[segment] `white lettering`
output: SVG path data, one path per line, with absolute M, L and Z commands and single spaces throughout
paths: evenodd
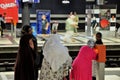
M 0 8 L 5 9 L 13 7 L 17 6 L 16 5 L 15 3 L 9 3 L 3 4 L 4 3 L 0 4 Z

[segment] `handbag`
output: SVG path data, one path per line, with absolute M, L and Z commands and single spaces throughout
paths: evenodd
M 40 53 L 37 54 L 36 57 L 35 63 L 37 67 L 41 69 L 42 63 L 44 57 L 43 54 L 43 50 L 41 50 Z

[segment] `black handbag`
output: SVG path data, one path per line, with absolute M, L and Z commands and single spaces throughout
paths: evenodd
M 42 63 L 44 57 L 43 54 L 43 50 L 41 50 L 40 53 L 39 52 L 36 56 L 35 64 L 36 62 L 37 67 L 41 69 Z

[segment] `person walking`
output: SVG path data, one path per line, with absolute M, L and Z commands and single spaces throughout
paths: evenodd
M 75 20 L 75 16 L 73 15 L 69 16 L 66 20 L 66 21 L 65 25 L 66 23 L 65 28 L 66 32 L 64 37 L 63 38 L 64 41 L 67 42 L 73 42 L 72 35 L 73 37 L 75 28 L 77 28 L 78 27 L 76 22 L 73 20 Z
M 2 14 L 0 14 L 0 25 L 1 37 L 3 37 L 3 29 L 5 29 L 5 25 L 4 20 Z

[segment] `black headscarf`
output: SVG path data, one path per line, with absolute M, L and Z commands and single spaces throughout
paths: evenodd
M 29 33 L 29 29 L 32 27 L 29 25 L 25 25 L 22 27 L 21 34 L 23 35 L 27 33 Z
M 33 37 L 31 34 L 26 34 L 22 36 L 19 43 L 19 52 L 25 52 L 24 48 L 25 49 L 27 49 L 25 48 L 30 49 L 29 40 L 34 38 Z
M 32 29 L 30 25 L 24 25 L 22 28 L 21 32 L 22 36 L 28 34 L 29 34 L 29 29 L 31 28 Z M 31 34 L 33 39 L 34 46 L 34 50 L 35 54 L 33 55 L 34 57 L 34 59 L 36 59 L 37 53 L 37 41 L 36 37 L 33 36 L 33 34 Z

